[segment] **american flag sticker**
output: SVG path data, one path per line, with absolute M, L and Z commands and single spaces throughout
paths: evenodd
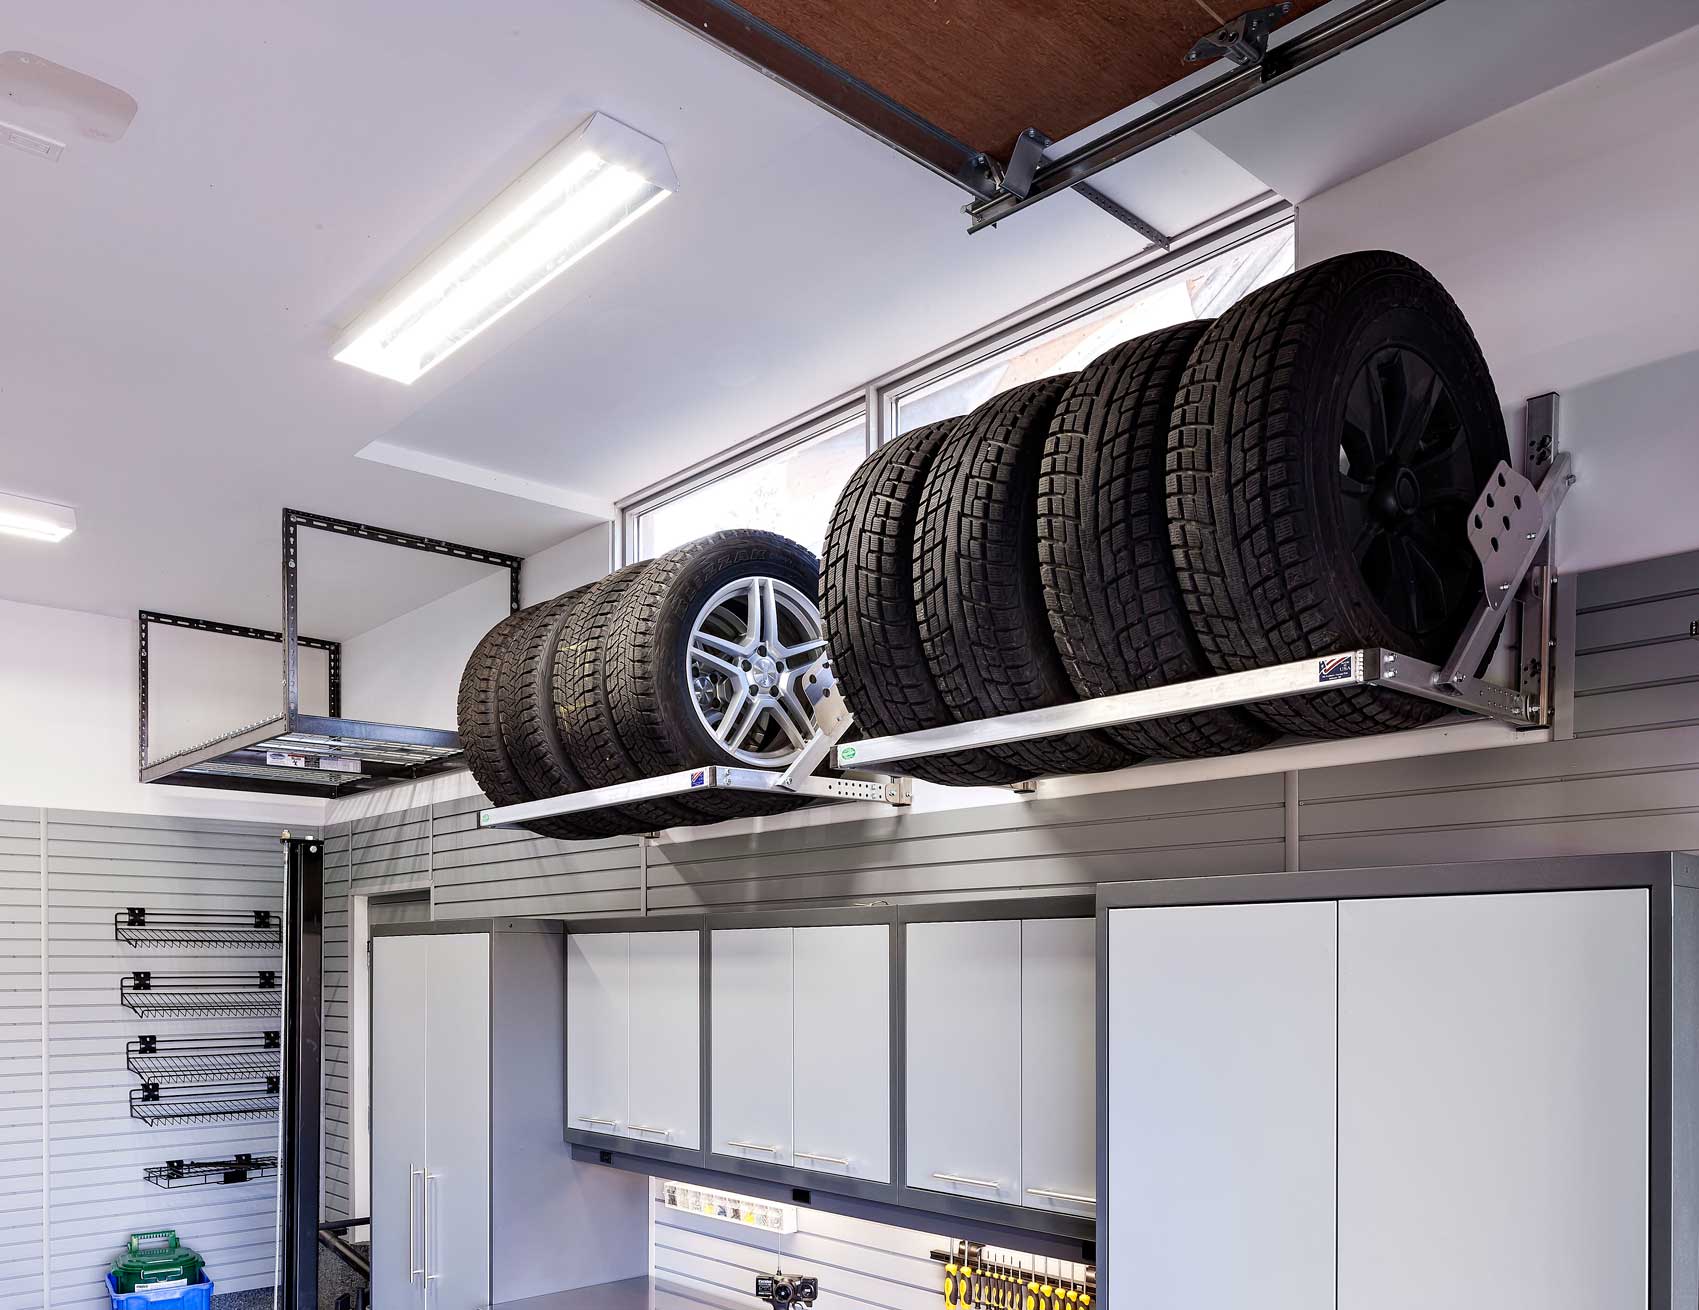
M 1341 655 L 1319 661 L 1318 682 L 1324 683 L 1348 680 L 1352 678 L 1354 655 Z
M 707 779 L 706 770 L 699 769 L 692 772 L 690 779 L 690 785 L 692 788 L 705 786 Z

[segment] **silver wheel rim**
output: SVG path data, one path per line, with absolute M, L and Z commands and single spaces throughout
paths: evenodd
M 725 585 L 706 601 L 692 621 L 686 656 L 685 681 L 699 721 L 725 752 L 742 762 L 760 766 L 783 764 L 795 757 L 815 730 L 810 691 L 829 681 L 829 661 L 819 609 L 802 592 L 778 579 L 752 576 Z

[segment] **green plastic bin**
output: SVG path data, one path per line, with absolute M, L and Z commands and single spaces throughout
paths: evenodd
M 158 1287 L 199 1283 L 204 1265 L 203 1258 L 191 1249 L 180 1245 L 176 1230 L 164 1229 L 130 1234 L 126 1253 L 114 1263 L 111 1271 L 117 1293 L 127 1293 Z

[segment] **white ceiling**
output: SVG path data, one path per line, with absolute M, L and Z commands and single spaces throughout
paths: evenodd
M 120 614 L 144 607 L 267 626 L 277 625 L 278 511 L 284 504 L 526 555 L 589 526 L 595 507 L 760 431 L 1139 250 L 1138 238 L 1077 197 L 1058 197 L 970 240 L 958 191 L 632 0 L 497 0 L 475 7 L 434 0 L 283 0 L 138 6 L 111 0 L 74 6 L 0 0 L 0 46 L 34 52 L 123 88 L 141 107 L 120 143 L 73 142 L 57 165 L 0 149 L 0 489 L 76 505 L 80 530 L 58 548 L 0 537 L 0 598 Z M 410 389 L 333 363 L 329 347 L 347 322 L 593 108 L 666 142 L 681 181 L 680 193 Z M 1209 130 L 1246 168 L 1193 134 L 1106 174 L 1104 187 L 1168 230 L 1180 230 L 1264 190 L 1252 171 L 1295 178 L 1308 139 L 1312 176 L 1406 145 L 1410 98 L 1448 106 L 1421 129 L 1438 135 L 1456 115 L 1492 112 L 1495 88 L 1458 89 L 1426 67 L 1398 64 L 1326 111 L 1326 131 L 1295 127 L 1277 151 L 1252 129 L 1268 117 L 1255 101 Z M 371 562 L 328 566 L 346 603 L 304 577 L 318 635 L 345 637 L 466 581 L 441 561 L 371 546 Z M 1490 15 L 1528 0 L 1448 0 L 1483 15 L 1474 39 L 1487 68 L 1542 58 L 1573 40 L 1561 21 L 1498 24 Z M 455 463 L 492 472 L 478 487 L 356 457 L 372 441 L 420 468 Z M 1602 9 L 1666 17 L 1692 0 L 1625 0 Z M 555 504 L 493 490 L 541 484 Z M 1585 0 L 1554 0 L 1542 10 L 1587 11 Z

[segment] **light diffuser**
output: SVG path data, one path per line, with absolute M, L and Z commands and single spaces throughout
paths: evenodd
M 337 360 L 409 385 L 672 192 L 678 185 L 663 145 L 598 112 L 554 148 L 430 256 L 347 331 L 334 354 Z
M 0 492 L 0 533 L 54 543 L 62 541 L 74 531 L 76 526 L 75 511 L 70 507 L 16 495 Z

